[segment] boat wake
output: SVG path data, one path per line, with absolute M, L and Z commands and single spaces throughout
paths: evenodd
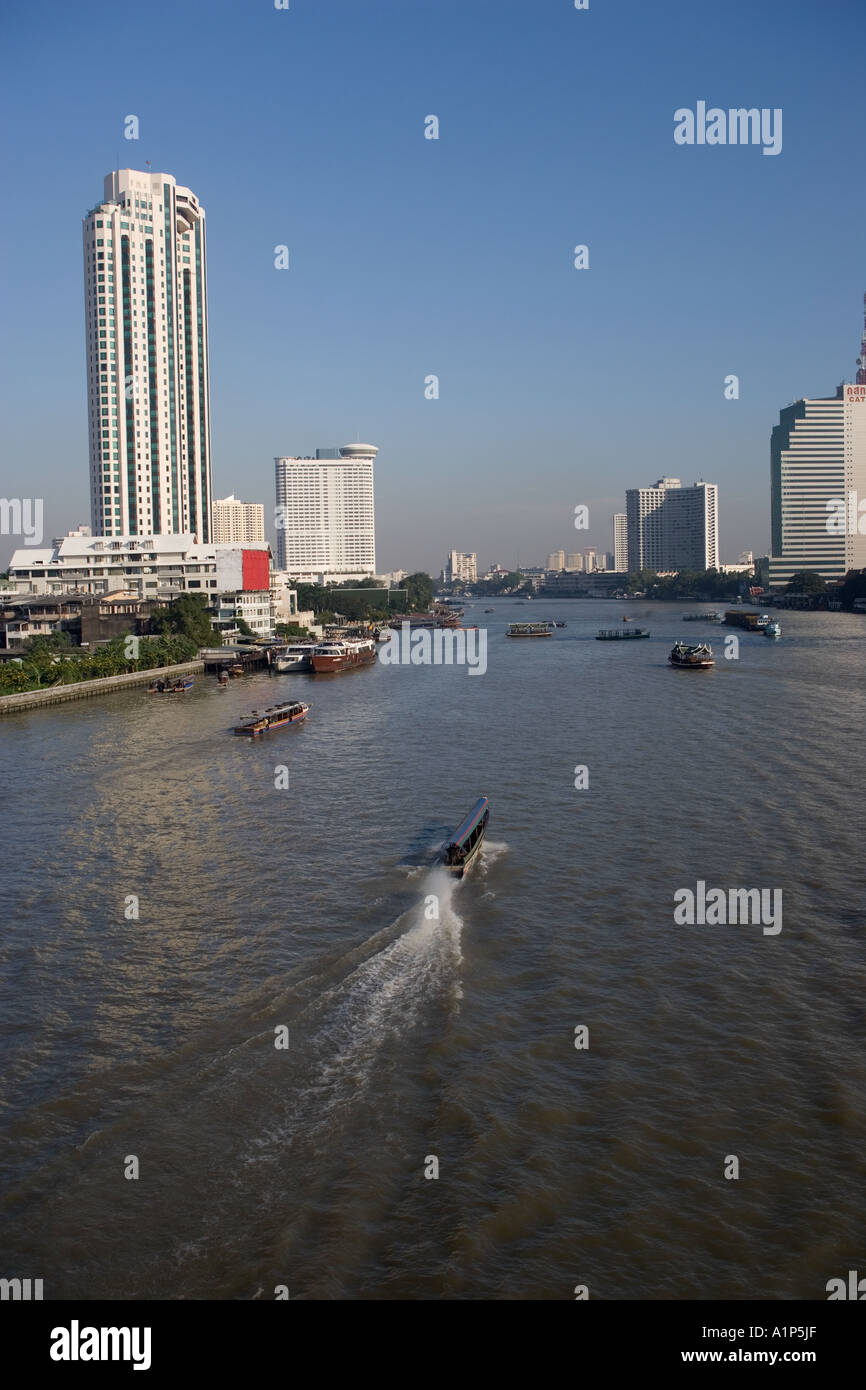
M 439 867 L 429 870 L 420 884 L 418 900 L 370 942 L 385 943 L 352 968 L 342 980 L 323 989 L 291 1026 L 292 1048 L 303 1054 L 302 1073 L 292 1099 L 288 1124 L 254 1141 L 248 1163 L 267 1158 L 274 1138 L 283 1146 L 302 1136 L 304 1142 L 314 1140 L 355 1109 L 370 1092 L 374 1080 L 384 1085 L 383 1072 L 406 1056 L 412 1034 L 432 1027 L 436 1012 L 452 1012 L 462 997 L 460 982 L 462 920 L 453 902 L 460 883 Z

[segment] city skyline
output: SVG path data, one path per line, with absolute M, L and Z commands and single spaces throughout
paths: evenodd
M 866 195 L 849 173 L 856 155 L 855 42 L 841 46 L 813 8 L 796 4 L 797 32 L 741 4 L 703 22 L 714 40 L 696 66 L 689 23 L 660 46 L 654 15 L 636 3 L 623 8 L 635 43 L 624 53 L 614 14 L 539 14 L 528 37 L 517 2 L 495 8 L 503 66 L 484 64 L 492 16 L 446 3 L 436 15 L 436 80 L 419 57 L 393 71 L 392 48 L 411 53 L 429 38 L 425 16 L 397 12 L 383 53 L 352 6 L 336 3 L 332 25 L 313 13 L 250 14 L 236 34 L 230 6 L 212 6 L 205 37 L 191 12 L 171 13 L 178 41 L 201 45 L 202 69 L 188 74 L 189 102 L 179 112 L 169 72 L 132 79 L 123 55 L 131 44 L 147 67 L 165 7 L 153 6 L 153 36 L 113 10 L 99 57 L 68 15 L 35 39 L 34 19 L 20 13 L 6 23 L 11 74 L 2 100 L 16 116 L 16 143 L 5 152 L 7 179 L 24 205 L 39 198 L 44 164 L 52 150 L 52 211 L 34 238 L 12 225 L 4 374 L 8 399 L 2 428 L 7 494 L 45 497 L 45 535 L 60 534 L 90 514 L 77 227 L 95 179 L 114 166 L 163 167 L 207 206 L 214 489 L 224 496 L 243 468 L 246 496 L 268 503 L 274 455 L 311 452 L 321 438 L 377 438 L 382 446 L 377 537 L 382 568 L 420 565 L 435 574 L 449 545 L 471 547 L 508 564 L 546 555 L 578 502 L 590 508 L 589 540 L 607 551 L 609 521 L 636 475 L 713 476 L 725 493 L 721 558 L 770 549 L 768 436 L 785 403 L 828 394 L 854 377 L 865 269 L 861 234 Z M 773 160 L 747 148 L 678 147 L 671 119 L 696 86 L 785 111 L 785 147 Z M 622 102 L 593 143 L 580 136 L 599 108 L 614 64 Z M 234 66 L 255 54 L 256 79 L 243 76 L 244 108 L 228 117 L 220 93 L 234 86 Z M 779 59 L 805 43 L 813 57 L 808 91 Z M 808 185 L 811 208 L 832 207 L 833 217 L 788 214 Z M 374 78 L 357 104 L 353 76 L 361 62 Z M 330 102 L 320 101 L 318 74 L 326 65 L 333 78 Z M 439 140 L 425 139 L 425 117 L 439 108 Z M 71 138 L 61 161 L 53 153 L 61 120 Z M 336 194 L 341 215 L 322 217 L 325 191 Z M 538 74 L 530 86 L 510 79 L 526 62 Z M 577 243 L 589 246 L 589 269 L 573 268 Z M 737 15 L 748 18 L 751 50 L 743 54 Z M 648 234 L 633 218 L 634 189 L 639 189 Z M 459 492 L 466 534 L 453 525 L 453 497 Z M 583 23 L 593 24 L 592 62 L 579 35 Z M 292 90 L 277 109 L 270 94 L 276 81 Z M 517 171 L 524 195 L 517 207 L 509 194 Z M 724 396 L 729 375 L 738 377 L 737 398 Z M 88 77 L 99 75 L 99 97 L 88 98 Z M 429 376 L 438 376 L 438 397 L 424 394 Z M 0 535 L 4 564 L 16 541 Z M 547 326 L 542 342 L 532 329 L 541 313 Z M 125 139 L 135 112 L 137 141 Z

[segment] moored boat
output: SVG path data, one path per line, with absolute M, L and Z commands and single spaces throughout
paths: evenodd
M 688 669 L 707 669 L 714 666 L 714 659 L 711 647 L 707 643 L 695 644 L 687 644 L 683 642 L 676 642 L 670 654 L 669 662 L 673 667 Z
M 288 646 L 285 651 L 276 658 L 274 664 L 276 671 L 282 674 L 287 672 L 308 671 L 312 669 L 311 657 L 313 648 L 313 643 L 299 643 Z
M 314 646 L 311 655 L 312 670 L 316 673 L 335 673 L 374 663 L 376 659 L 376 643 L 370 639 L 343 639 L 339 641 L 324 641 Z
M 305 718 L 310 706 L 302 702 L 289 702 L 266 709 L 260 713 L 254 712 L 252 716 L 234 728 L 234 734 L 254 737 L 271 730 L 302 722 Z
M 480 849 L 489 817 L 489 803 L 487 797 L 480 797 L 470 812 L 445 843 L 440 852 L 439 861 L 448 872 L 461 879 Z

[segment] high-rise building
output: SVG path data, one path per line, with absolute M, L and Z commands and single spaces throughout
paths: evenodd
M 444 582 L 449 583 L 456 581 L 471 583 L 477 582 L 477 553 L 470 553 L 450 551 L 443 575 Z
M 567 553 L 565 559 L 565 569 L 569 572 L 582 572 L 584 565 L 583 556 L 579 552 Z
M 839 387 L 834 397 L 802 399 L 783 409 L 771 437 L 771 548 L 769 580 L 772 587 L 786 584 L 797 570 L 815 570 L 828 579 L 839 579 L 851 568 L 866 568 L 866 535 L 859 534 L 859 503 L 866 498 L 866 382 Z M 843 511 L 842 524 L 835 524 L 840 506 Z
M 558 572 L 565 569 L 565 552 L 561 549 L 548 554 L 546 569 L 550 571 L 554 571 Z
M 354 443 L 335 450 L 318 450 L 315 457 L 281 457 L 275 458 L 277 567 L 300 581 L 333 583 L 375 575 L 374 461 L 379 449 L 368 444 Z
M 628 570 L 627 514 L 614 514 L 613 521 L 614 543 L 612 568 L 620 573 Z
M 200 544 L 211 540 L 211 446 L 210 442 L 205 214 L 194 194 L 168 174 L 121 169 L 105 177 L 103 201 L 86 214 L 83 225 L 92 524 L 97 535 L 193 534 Z
M 239 542 L 243 543 L 264 542 L 264 504 L 240 502 L 233 494 L 223 499 L 213 499 L 213 540 L 217 543 Z
M 718 485 L 702 482 L 683 488 L 679 479 L 662 477 L 652 487 L 631 489 L 626 491 L 627 519 L 628 570 L 678 571 L 682 569 L 704 570 L 718 565 Z
M 598 558 L 596 549 L 593 547 L 586 547 L 583 552 L 585 569 L 588 574 L 594 571 L 598 568 Z

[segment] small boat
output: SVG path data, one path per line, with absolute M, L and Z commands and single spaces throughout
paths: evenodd
M 219 672 L 218 679 L 218 687 L 224 689 L 228 687 L 229 681 L 229 672 L 224 668 Z
M 243 663 L 236 663 L 229 667 L 229 673 L 231 677 L 236 678 L 243 675 L 245 669 Z
M 195 681 L 195 675 L 191 675 L 172 681 L 159 679 L 151 684 L 147 689 L 147 693 L 170 694 L 184 693 L 193 688 Z
M 623 623 L 629 623 L 633 621 L 632 617 L 625 616 L 621 619 Z
M 553 624 L 546 622 L 522 623 L 510 623 L 506 636 L 516 638 L 550 637 L 553 632 Z
M 494 608 L 489 608 L 484 610 L 485 615 L 486 614 L 490 614 L 495 612 Z
M 772 619 L 764 626 L 764 635 L 769 638 L 776 639 L 781 636 L 781 625 L 777 620 Z
M 553 626 L 556 628 L 564 629 L 568 624 L 564 621 L 554 621 Z
M 478 852 L 484 836 L 489 816 L 489 803 L 487 797 L 481 797 L 466 817 L 442 847 L 438 861 L 449 873 L 458 878 L 462 878 Z
M 275 660 L 274 665 L 277 672 L 281 673 L 303 671 L 308 671 L 312 669 L 312 657 L 313 643 L 303 644 L 299 643 L 288 646 Z
M 234 728 L 234 734 L 255 737 L 268 731 L 301 722 L 305 719 L 310 706 L 302 702 L 291 702 L 271 707 L 260 713 L 254 712 L 251 718 Z
M 625 630 L 621 628 L 609 629 L 600 629 L 596 635 L 596 640 L 603 641 L 613 641 L 632 640 L 649 638 L 651 635 L 650 631 L 639 627 L 635 627 Z
M 714 659 L 711 647 L 707 643 L 690 645 L 682 642 L 676 642 L 670 654 L 669 663 L 675 667 L 689 669 L 707 669 L 714 666 Z

